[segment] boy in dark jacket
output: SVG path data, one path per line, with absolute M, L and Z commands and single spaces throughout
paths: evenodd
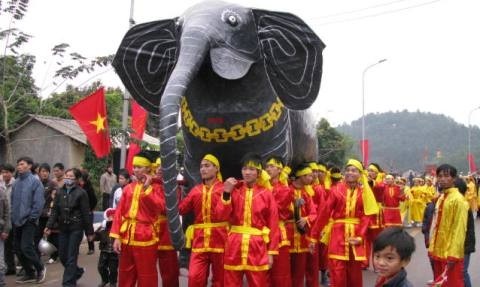
M 391 227 L 383 230 L 378 236 L 374 242 L 373 248 L 374 256 L 373 261 L 375 269 L 379 275 L 376 282 L 375 287 L 414 287 L 407 279 L 407 274 L 404 268 L 407 266 L 410 261 L 412 254 L 415 250 L 415 243 L 413 237 L 408 234 L 402 227 Z
M 101 223 L 103 224 L 95 231 L 95 238 L 99 243 L 100 255 L 97 268 L 100 275 L 101 275 L 102 281 L 98 286 L 103 287 L 109 284 L 110 287 L 114 287 L 117 286 L 118 264 L 118 255 L 114 252 L 113 247 L 114 238 L 109 237 L 110 230 L 112 225 L 112 221 L 115 213 L 115 209 L 109 208 L 104 212 L 104 216 L 105 220 Z

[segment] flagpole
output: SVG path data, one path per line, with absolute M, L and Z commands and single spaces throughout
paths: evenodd
M 122 131 L 126 131 L 128 124 L 128 117 L 129 101 L 131 97 L 129 92 L 126 88 L 125 91 L 123 100 L 122 121 Z M 121 139 L 121 143 L 120 164 L 120 168 L 125 168 L 126 160 L 126 138 L 124 135 Z M 130 10 L 129 25 L 130 29 L 135 23 L 134 22 L 133 16 L 134 10 L 134 0 L 131 0 Z

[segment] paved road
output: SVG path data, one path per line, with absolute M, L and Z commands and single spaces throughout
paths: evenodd
M 425 286 L 427 280 L 431 279 L 432 275 L 431 270 L 424 245 L 423 235 L 418 227 L 409 229 L 411 235 L 415 237 L 417 247 L 417 251 L 415 252 L 411 262 L 407 268 L 409 280 L 416 286 Z M 97 270 L 98 251 L 93 255 L 86 255 L 87 249 L 86 244 L 82 244 L 79 259 L 79 265 L 86 268 L 86 273 L 78 282 L 78 287 L 92 287 L 97 286 L 100 280 Z M 47 265 L 47 280 L 42 286 L 48 287 L 61 286 L 61 281 L 63 269 L 60 263 Z M 472 286 L 480 286 L 480 272 L 474 272 L 480 269 L 480 251 L 472 255 L 469 269 L 472 280 Z M 364 271 L 364 287 L 374 286 L 376 275 L 371 271 Z M 181 286 L 187 286 L 186 270 L 182 269 L 180 278 Z M 480 241 L 480 220 L 476 220 L 475 224 L 477 241 Z M 14 276 L 7 276 L 7 286 L 16 286 Z

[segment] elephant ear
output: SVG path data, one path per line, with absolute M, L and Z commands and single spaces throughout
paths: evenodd
M 286 107 L 296 110 L 300 110 L 305 109 L 311 106 L 317 97 L 320 85 L 322 72 L 322 52 L 325 46 L 312 29 L 308 27 L 306 23 L 296 16 L 288 13 L 275 12 L 262 10 L 252 9 L 258 33 L 258 36 L 264 58 L 265 66 L 270 83 L 275 91 Z
M 160 100 L 171 72 L 174 67 L 177 60 L 177 49 L 178 45 L 177 36 L 177 29 L 174 20 L 162 20 L 136 25 L 129 30 L 124 37 L 116 54 L 112 64 L 123 83 L 136 101 L 148 111 L 155 114 L 159 114 L 159 108 Z

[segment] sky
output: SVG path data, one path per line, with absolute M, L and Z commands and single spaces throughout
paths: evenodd
M 480 19 L 480 0 L 323 0 L 307 1 L 238 0 L 230 1 L 244 6 L 293 13 L 300 17 L 313 29 L 326 45 L 323 55 L 323 75 L 319 95 L 311 110 L 316 118 L 324 117 L 334 126 L 362 118 L 362 97 L 365 104 L 365 114 L 407 110 L 444 114 L 463 124 L 480 125 L 480 109 L 473 110 L 480 106 L 480 39 L 479 35 Z M 115 53 L 122 38 L 128 29 L 131 1 L 123 0 L 50 0 L 46 1 L 31 1 L 26 17 L 13 25 L 34 36 L 22 50 L 37 56 L 34 76 L 44 98 L 53 91 L 61 92 L 67 83 L 85 86 L 100 78 L 105 86 L 122 87 L 121 82 L 112 69 L 100 70 L 95 73 L 83 75 L 73 82 L 67 82 L 57 86 L 51 84 L 62 80 L 52 78 L 56 65 L 50 51 L 54 45 L 65 42 L 70 44 L 71 49 L 87 57 L 106 55 Z M 180 15 L 190 6 L 201 1 L 178 0 L 174 1 L 135 0 L 133 17 L 136 23 L 172 18 Z M 387 60 L 368 69 L 366 68 L 382 59 Z M 5 29 L 4 18 L 0 26 Z

